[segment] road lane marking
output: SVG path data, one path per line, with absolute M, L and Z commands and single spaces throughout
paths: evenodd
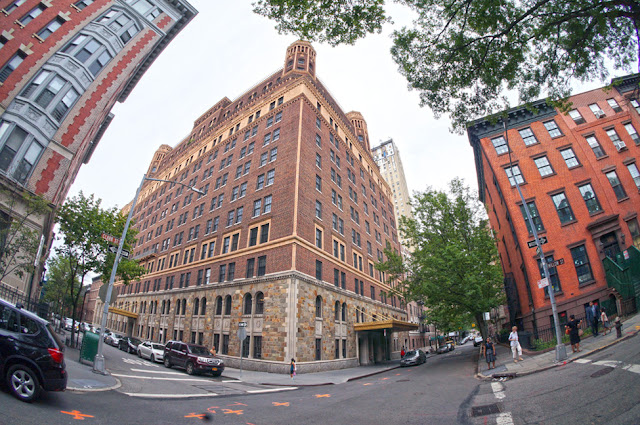
M 624 363 L 620 361 L 610 360 L 604 360 L 602 361 L 597 361 L 592 363 L 595 365 L 602 366 L 606 366 L 610 367 L 615 368 Z
M 497 416 L 496 421 L 497 425 L 513 425 L 513 420 L 512 416 L 510 412 L 505 412 L 507 413 L 502 413 Z
M 150 398 L 168 398 L 175 399 L 184 398 L 207 397 L 217 396 L 220 395 L 216 393 L 198 394 L 161 394 L 139 393 L 128 393 L 124 392 L 125 395 L 133 397 Z
M 143 369 L 132 369 L 129 371 L 134 372 L 143 372 L 148 373 L 163 374 L 180 375 L 184 375 L 184 374 L 179 372 L 165 371 L 155 371 Z
M 578 363 L 584 364 L 589 363 L 590 363 L 593 361 L 589 359 L 576 359 L 575 362 Z
M 298 389 L 298 387 L 282 387 L 280 388 L 269 389 L 257 390 L 247 390 L 246 393 L 254 394 L 263 393 L 267 393 L 292 390 Z
M 506 396 L 504 392 L 504 388 L 502 384 L 498 382 L 494 382 L 490 384 L 492 385 L 491 386 L 495 397 L 500 400 L 505 398 Z
M 625 365 L 622 369 L 635 373 L 640 374 L 640 365 L 630 364 L 629 365 Z
M 155 380 L 179 381 L 181 381 L 212 382 L 206 379 L 186 378 L 159 377 L 147 376 L 131 375 L 115 374 L 111 374 L 112 376 L 124 378 L 140 379 Z

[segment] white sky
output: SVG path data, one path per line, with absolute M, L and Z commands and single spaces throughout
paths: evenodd
M 162 144 L 173 146 L 189 134 L 196 119 L 225 95 L 233 100 L 283 66 L 286 48 L 297 39 L 291 35 L 281 37 L 274 28 L 276 23 L 252 13 L 251 0 L 230 1 L 190 0 L 199 13 L 169 45 L 145 74 L 125 102 L 112 109 L 115 117 L 88 164 L 81 168 L 69 196 L 81 191 L 103 199 L 103 207 L 123 206 L 132 199 L 155 151 Z M 399 149 L 410 191 L 423 191 L 429 186 L 445 189 L 449 181 L 458 175 L 473 189 L 477 189 L 473 154 L 467 138 L 449 133 L 449 118 L 434 119 L 430 109 L 418 107 L 418 94 L 408 90 L 406 80 L 399 74 L 390 54 L 390 26 L 386 26 L 383 35 L 371 35 L 352 46 L 333 47 L 313 43 L 317 53 L 316 74 L 330 91 L 345 113 L 354 110 L 362 113 L 367 123 L 372 147 L 392 137 Z M 399 21 L 397 13 L 407 9 L 395 7 L 390 14 Z

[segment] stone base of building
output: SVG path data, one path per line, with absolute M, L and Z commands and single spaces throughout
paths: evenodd
M 286 374 L 290 374 L 290 363 L 286 362 L 276 362 L 257 359 L 242 359 L 242 365 L 240 359 L 236 357 L 219 355 L 219 357 L 225 362 L 225 366 L 231 368 L 271 373 Z M 347 359 L 342 359 L 322 361 L 304 362 L 296 362 L 296 368 L 297 374 L 311 373 L 329 371 L 356 367 L 360 366 L 357 358 L 349 358 Z

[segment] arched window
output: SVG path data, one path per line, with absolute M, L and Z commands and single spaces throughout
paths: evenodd
M 346 322 L 347 312 L 347 307 L 346 303 L 342 303 L 341 316 L 342 321 L 345 322 Z
M 339 321 L 340 319 L 340 302 L 338 301 L 337 300 L 335 304 L 334 319 L 335 321 Z
M 199 311 L 199 301 L 201 301 L 197 298 L 195 298 L 193 308 L 193 316 L 198 315 Z
M 258 292 L 256 295 L 256 304 L 255 313 L 256 315 L 260 315 L 264 314 L 264 296 L 262 292 Z
M 206 297 L 204 297 L 201 299 L 200 308 L 200 313 L 203 317 L 206 313 L 206 309 L 207 305 L 206 301 Z
M 360 321 L 360 310 L 358 306 L 356 309 L 356 323 L 359 323 Z
M 243 314 L 247 315 L 251 315 L 252 309 L 252 297 L 250 293 L 246 293 L 244 298 L 243 309 Z
M 181 302 L 179 298 L 176 303 L 175 313 L 176 315 L 180 315 L 180 306 Z
M 186 303 L 187 305 L 186 299 L 183 298 L 182 301 L 182 309 L 181 314 L 184 315 L 186 314 Z
M 316 318 L 322 318 L 322 297 L 317 295 L 315 304 L 316 310 Z
M 167 300 L 166 309 L 166 313 L 168 314 L 170 312 L 171 302 L 170 300 Z
M 161 306 L 161 314 L 165 314 L 166 302 L 167 301 L 163 300 Z
M 219 295 L 216 299 L 216 303 L 215 314 L 218 315 L 222 315 L 222 305 L 223 307 L 222 297 L 220 296 Z
M 224 314 L 226 315 L 230 315 L 231 313 L 231 306 L 232 302 L 230 294 L 225 297 L 225 309 Z

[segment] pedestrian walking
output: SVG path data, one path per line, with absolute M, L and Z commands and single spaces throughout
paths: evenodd
M 586 315 L 587 323 L 592 329 L 592 333 L 594 337 L 598 335 L 598 324 L 600 316 L 600 309 L 598 305 L 591 301 L 586 309 Z
M 572 352 L 580 352 L 580 343 L 579 326 L 581 321 L 576 320 L 574 315 L 570 315 L 570 320 L 564 327 L 569 331 L 570 341 L 572 349 Z
M 400 354 L 401 354 L 401 358 L 404 358 L 405 354 L 405 348 L 406 347 L 402 346 Z
M 518 360 L 523 361 L 522 354 L 522 349 L 520 344 L 518 335 L 517 330 L 517 326 L 513 326 L 512 331 L 509 336 L 509 339 L 512 352 L 514 361 L 516 364 Z
M 486 361 L 488 366 L 488 370 L 495 368 L 495 361 L 496 359 L 495 346 L 489 336 L 486 341 L 482 346 L 481 355 L 485 356 Z
M 294 378 L 296 374 L 297 367 L 296 366 L 295 359 L 293 358 L 291 359 L 290 368 L 290 373 L 291 379 L 295 379 Z
M 604 309 L 602 309 L 600 315 L 600 321 L 602 322 L 603 330 L 603 335 L 606 335 L 609 330 L 609 332 L 611 331 L 608 317 Z

